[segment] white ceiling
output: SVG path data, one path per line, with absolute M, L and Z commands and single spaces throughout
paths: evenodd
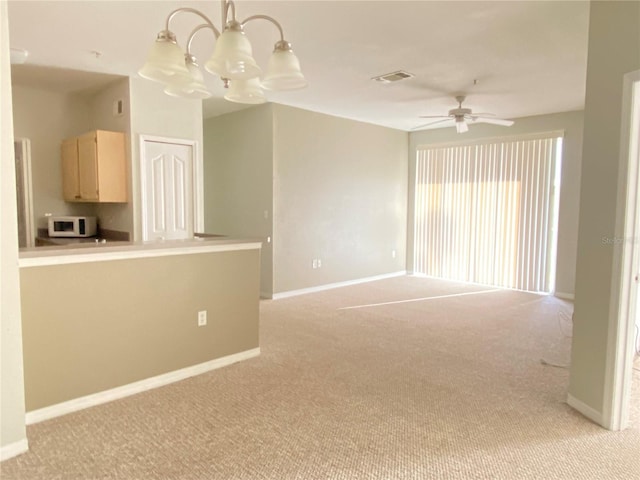
M 440 115 L 455 107 L 454 94 L 466 93 L 468 97 L 465 107 L 509 118 L 583 109 L 584 105 L 589 4 L 581 1 L 469 1 L 236 1 L 239 19 L 262 12 L 279 20 L 300 61 L 310 87 L 295 92 L 268 92 L 269 101 L 404 130 L 426 123 L 418 115 Z M 164 28 L 165 17 L 172 9 L 183 6 L 196 7 L 208 15 L 217 27 L 220 23 L 219 1 L 9 1 L 10 46 L 29 50 L 28 64 L 119 75 L 136 75 L 158 31 Z M 278 35 L 270 23 L 256 21 L 245 26 L 259 64 L 264 67 Z M 218 97 L 204 102 L 205 116 L 212 116 L 243 108 L 220 99 L 224 93 L 219 80 L 206 73 L 207 81 Z M 194 15 L 180 14 L 170 26 L 183 48 L 190 31 L 202 21 Z M 203 65 L 213 51 L 213 36 L 205 29 L 196 36 L 193 49 Z M 372 82 L 371 77 L 401 69 L 415 74 L 415 78 L 388 85 Z M 31 67 L 14 74 L 14 81 L 34 84 L 46 81 L 46 77 L 33 80 L 39 69 Z M 59 86 L 72 83 L 60 80 L 61 72 L 56 76 Z

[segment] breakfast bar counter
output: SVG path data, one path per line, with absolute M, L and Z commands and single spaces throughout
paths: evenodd
M 114 242 L 21 249 L 19 257 L 22 306 L 25 389 L 28 424 L 185 378 L 259 354 L 260 241 L 220 237 L 197 236 L 188 240 L 153 242 Z
M 143 242 L 117 241 L 76 243 L 64 245 L 55 245 L 20 249 L 19 256 L 19 267 L 26 267 L 111 260 L 169 255 L 192 254 L 208 252 L 255 249 L 261 249 L 261 244 L 260 240 L 244 239 L 236 239 L 218 235 L 196 234 L 192 239 Z

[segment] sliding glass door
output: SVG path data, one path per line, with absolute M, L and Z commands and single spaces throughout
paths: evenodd
M 415 232 L 414 272 L 431 276 L 538 292 L 551 292 L 554 287 L 561 139 L 559 135 L 542 136 L 510 139 L 464 145 L 431 146 L 419 148 L 416 161 Z

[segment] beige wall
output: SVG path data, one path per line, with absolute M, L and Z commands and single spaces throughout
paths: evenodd
M 274 278 L 273 292 L 277 293 L 363 278 L 405 270 L 408 134 L 405 132 L 280 105 L 274 104 L 274 163 L 273 182 L 274 211 L 273 218 Z M 312 269 L 313 258 L 322 260 L 322 268 Z M 396 257 L 392 259 L 392 250 L 396 250 Z
M 484 124 L 473 125 L 466 134 L 457 134 L 454 128 L 433 129 L 410 133 L 409 188 L 408 257 L 407 262 L 408 270 L 413 268 L 413 214 L 415 179 L 415 161 L 417 147 L 421 145 L 470 141 L 487 138 L 564 130 L 562 176 L 559 211 L 558 248 L 556 282 L 556 293 L 573 295 L 575 290 L 575 276 L 578 226 L 582 149 L 583 111 L 577 111 L 546 115 L 518 118 L 512 127 L 507 128 Z
M 90 130 L 97 129 L 111 131 L 124 132 L 128 135 L 131 130 L 130 123 L 129 78 L 124 78 L 113 83 L 96 94 L 89 99 L 90 115 Z M 100 220 L 101 228 L 128 232 L 132 235 L 133 229 L 133 209 L 130 200 L 127 204 L 117 203 L 96 204 L 96 212 Z M 113 115 L 113 103 L 119 100 L 123 100 L 123 114 L 119 116 Z M 131 145 L 130 140 L 127 144 L 127 171 L 131 173 Z M 129 173 L 128 184 L 128 198 L 131 199 L 131 176 Z
M 63 93 L 44 88 L 37 88 L 14 84 L 13 93 L 15 134 L 17 138 L 27 138 L 31 141 L 32 165 L 32 182 L 34 201 L 34 215 L 39 228 L 46 228 L 45 213 L 79 215 L 98 215 L 102 228 L 132 232 L 132 208 L 130 204 L 77 204 L 64 202 L 62 198 L 62 179 L 60 159 L 60 145 L 63 139 L 97 129 L 124 132 L 130 132 L 129 97 L 129 86 L 128 79 L 124 77 L 95 94 L 75 93 Z M 113 102 L 117 99 L 124 99 L 124 114 L 120 116 L 113 116 Z
M 610 299 L 618 296 L 616 279 L 620 273 L 614 262 L 614 245 L 602 243 L 603 237 L 614 238 L 616 230 L 616 207 L 619 173 L 626 178 L 626 160 L 620 157 L 623 74 L 640 69 L 640 2 L 591 2 L 584 130 L 583 157 L 581 188 L 575 309 L 569 394 L 606 418 L 611 406 L 606 404 L 604 395 L 607 370 L 608 338 L 611 322 L 617 323 L 617 302 Z
M 85 97 L 38 88 L 13 85 L 13 105 L 14 133 L 16 138 L 26 138 L 30 140 L 31 152 L 33 199 L 34 216 L 38 228 L 46 228 L 45 212 L 57 215 L 95 215 L 95 205 L 77 204 L 64 202 L 62 194 L 62 178 L 60 148 L 63 139 L 89 131 L 88 125 L 90 116 L 89 105 Z
M 261 292 L 264 297 L 270 297 L 272 292 L 272 266 L 273 262 L 271 244 L 267 240 L 272 234 L 273 192 L 273 132 L 272 110 L 270 105 L 263 105 L 237 112 L 207 119 L 204 123 L 204 177 L 205 231 L 237 237 L 259 238 L 263 241 L 261 279 Z
M 139 135 L 143 134 L 195 140 L 199 142 L 198 158 L 202 158 L 202 102 L 175 98 L 164 94 L 160 86 L 152 82 L 133 77 L 116 81 L 95 94 L 73 93 L 69 94 L 18 85 L 14 90 L 15 136 L 30 138 L 32 147 L 34 213 L 40 228 L 45 227 L 44 213 L 98 215 L 103 228 L 130 232 L 134 236 L 135 229 L 141 227 L 139 176 Z M 126 132 L 131 137 L 127 147 L 129 171 L 129 202 L 125 204 L 79 204 L 67 203 L 62 200 L 62 186 L 60 160 L 60 143 L 65 138 L 84 133 L 94 129 L 100 129 Z M 124 116 L 113 116 L 113 102 L 122 98 L 124 105 Z M 142 238 L 139 230 L 137 239 Z
M 26 408 L 30 411 L 248 350 L 258 348 L 259 249 L 61 265 L 21 268 Z M 208 326 L 197 327 L 197 313 L 200 309 L 208 312 Z
M 95 94 L 89 95 L 78 93 L 67 94 L 43 89 L 17 85 L 14 90 L 15 136 L 31 139 L 32 153 L 34 204 L 34 214 L 41 229 L 45 227 L 44 213 L 82 215 L 98 215 L 103 228 L 130 232 L 137 239 L 141 239 L 139 134 L 144 134 L 199 141 L 197 158 L 202 160 L 202 101 L 173 98 L 163 93 L 161 85 L 134 77 L 116 81 Z M 79 204 L 67 203 L 62 200 L 62 186 L 60 160 L 60 143 L 65 138 L 84 133 L 94 129 L 100 129 L 126 132 L 131 137 L 127 147 L 129 171 L 129 202 L 125 204 Z M 113 102 L 122 98 L 124 105 L 124 116 L 113 116 Z
M 23 380 L 23 363 L 19 276 L 17 265 L 18 248 L 15 181 L 13 145 L 12 101 L 11 94 L 9 55 L 9 38 L 6 2 L 0 2 L 0 213 L 1 217 L 0 226 L 0 454 L 3 458 L 8 455 L 10 450 L 21 442 L 26 446 L 25 411 Z
M 132 212 L 134 235 L 135 240 L 142 240 L 142 228 L 140 178 L 140 135 L 151 135 L 182 139 L 194 140 L 198 142 L 198 148 L 196 154 L 196 162 L 202 162 L 203 127 L 202 116 L 202 101 L 177 98 L 164 94 L 163 88 L 160 84 L 136 77 L 130 77 L 130 94 L 132 167 L 131 174 Z

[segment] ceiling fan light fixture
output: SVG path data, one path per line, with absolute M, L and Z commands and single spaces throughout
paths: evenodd
M 449 110 L 448 115 L 423 115 L 418 118 L 424 118 L 437 119 L 425 124 L 412 128 L 414 130 L 437 125 L 447 123 L 446 127 L 454 124 L 456 128 L 457 133 L 464 133 L 469 130 L 468 123 L 485 123 L 503 126 L 510 126 L 514 124 L 514 121 L 505 119 L 497 118 L 491 113 L 473 113 L 471 109 L 461 107 L 466 96 L 460 95 L 455 97 L 459 107 Z
M 467 124 L 464 118 L 462 117 L 456 117 L 455 122 L 457 133 L 464 133 L 468 131 L 469 129 Z

